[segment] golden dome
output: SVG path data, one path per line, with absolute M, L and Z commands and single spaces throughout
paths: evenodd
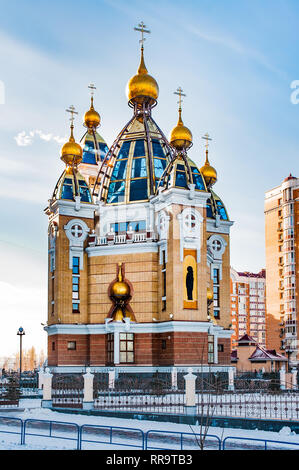
M 91 97 L 91 105 L 89 110 L 85 113 L 84 118 L 84 124 L 89 130 L 94 129 L 95 129 L 100 125 L 101 119 L 99 113 L 94 109 L 93 102 L 93 97 Z
M 76 143 L 73 135 L 73 125 L 71 125 L 71 135 L 68 142 L 66 142 L 63 146 L 61 150 L 61 160 L 63 160 L 66 164 L 67 165 L 77 164 L 81 162 L 83 153 L 82 146 L 81 148 L 80 144 Z
M 216 183 L 217 179 L 217 173 L 215 169 L 210 164 L 208 158 L 208 153 L 206 150 L 206 159 L 205 164 L 200 170 L 204 178 L 208 188 L 212 186 Z
M 192 139 L 193 139 L 191 131 L 185 126 L 184 125 L 181 116 L 181 108 L 179 108 L 179 117 L 177 125 L 171 131 L 169 140 L 172 146 L 178 150 L 188 149 L 192 144 Z
M 213 293 L 212 289 L 208 287 L 207 290 L 207 300 L 209 301 L 213 300 Z
M 121 266 L 121 262 L 119 265 L 118 280 L 113 283 L 111 290 L 111 296 L 116 298 L 119 299 L 123 299 L 127 298 L 130 294 L 130 288 L 128 284 L 122 279 Z
M 149 102 L 150 104 L 154 104 L 158 97 L 159 92 L 159 88 L 157 82 L 153 77 L 149 75 L 144 62 L 143 47 L 141 49 L 141 58 L 139 67 L 136 75 L 131 78 L 128 83 L 126 91 L 127 95 L 129 101 L 133 101 L 141 105 L 144 102 Z

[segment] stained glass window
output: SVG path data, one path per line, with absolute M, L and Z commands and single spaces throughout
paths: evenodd
M 131 180 L 130 187 L 130 201 L 134 201 L 143 200 L 147 199 L 147 179 L 146 178 L 142 179 Z
M 165 158 L 165 155 L 162 147 L 159 141 L 160 140 L 154 139 L 152 140 L 152 144 L 153 156 L 156 157 L 161 158 Z
M 140 157 L 145 156 L 145 151 L 144 140 L 137 140 L 135 144 L 134 154 L 133 157 Z
M 134 158 L 132 164 L 132 169 L 131 176 L 132 178 L 145 177 L 147 176 L 146 159 L 144 158 Z
M 195 167 L 191 167 L 192 174 L 193 178 L 193 184 L 195 184 L 195 188 L 199 190 L 203 190 L 205 189 L 202 177 L 200 174 L 199 170 Z
M 131 142 L 132 141 L 125 141 L 122 145 L 119 152 L 117 156 L 117 159 L 123 159 L 128 158 Z
M 120 160 L 119 162 L 118 160 L 115 164 L 111 178 L 111 180 L 120 180 L 125 179 L 126 173 L 127 164 L 127 160 Z
M 111 182 L 109 186 L 108 194 L 107 199 L 107 203 L 113 203 L 122 202 L 124 201 L 125 191 L 125 181 L 119 181 L 117 182 Z

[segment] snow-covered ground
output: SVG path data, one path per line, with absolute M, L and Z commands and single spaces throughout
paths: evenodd
M 42 408 L 40 399 L 22 399 L 19 406 L 25 411 L 12 411 L 5 413 L 4 410 L 0 410 L 0 416 L 15 417 L 23 419 L 49 420 L 67 423 L 75 423 L 80 426 L 85 425 L 115 426 L 129 428 L 138 428 L 145 432 L 149 430 L 172 431 L 190 433 L 200 433 L 200 425 L 194 425 L 190 426 L 185 424 L 167 423 L 133 419 L 126 419 L 110 417 L 93 416 L 58 412 Z M 26 436 L 26 445 L 19 445 L 19 436 L 11 434 L 0 433 L 0 450 L 44 450 L 51 449 L 55 450 L 76 449 L 76 440 L 67 440 L 36 436 Z M 218 435 L 222 441 L 226 436 L 260 439 L 264 439 L 295 443 L 299 444 L 299 436 L 286 427 L 282 428 L 280 432 L 270 432 L 266 431 L 237 429 L 210 427 L 209 434 Z M 134 443 L 133 437 L 123 435 L 117 439 L 124 445 L 111 445 L 107 443 L 98 443 L 82 442 L 82 449 L 107 449 L 111 450 L 124 449 L 135 450 L 128 445 Z M 178 441 L 163 437 L 163 432 L 160 432 L 161 441 L 151 441 L 151 447 L 177 448 Z M 55 431 L 57 436 L 62 435 L 75 437 L 75 433 L 68 430 Z M 191 444 L 186 443 L 186 449 L 196 448 L 196 441 L 194 438 Z M 281 444 L 274 446 L 277 448 L 290 448 L 290 446 Z M 239 441 L 245 448 L 250 442 Z M 90 437 L 91 428 L 86 435 L 86 438 Z M 93 435 L 92 438 L 96 440 L 98 435 Z M 42 433 L 42 429 L 34 432 Z M 1 423 L 0 428 L 5 429 Z M 33 429 L 29 431 L 34 433 Z

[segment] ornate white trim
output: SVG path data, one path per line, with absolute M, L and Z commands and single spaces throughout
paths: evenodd
M 90 230 L 86 223 L 80 219 L 73 218 L 64 227 L 66 235 L 69 240 L 69 268 L 72 269 L 72 259 L 74 256 L 79 257 L 80 261 L 80 270 L 84 269 L 83 263 L 84 259 L 83 255 L 84 243 L 87 237 Z

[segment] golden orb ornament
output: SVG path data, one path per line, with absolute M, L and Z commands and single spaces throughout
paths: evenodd
M 205 164 L 200 170 L 201 173 L 204 178 L 208 188 L 209 188 L 215 184 L 217 180 L 217 173 L 215 169 L 210 164 L 208 159 L 208 155 L 206 155 L 206 159 Z
M 98 112 L 94 109 L 93 102 L 93 96 L 91 100 L 91 105 L 89 110 L 85 113 L 84 118 L 84 125 L 90 130 L 95 129 L 100 125 L 101 119 L 101 118 Z
M 76 165 L 81 162 L 83 153 L 82 146 L 81 148 L 80 144 L 76 143 L 73 135 L 73 127 L 71 127 L 71 135 L 68 142 L 66 142 L 63 146 L 61 150 L 61 160 L 62 160 L 67 164 L 65 165 L 70 165 L 74 164 Z
M 153 77 L 149 75 L 146 67 L 144 61 L 143 50 L 143 46 L 141 49 L 141 59 L 137 74 L 130 79 L 127 85 L 126 93 L 129 101 L 135 102 L 140 105 L 147 101 L 150 104 L 154 104 L 158 97 L 159 93 L 159 89 L 158 85 L 156 81 Z
M 179 117 L 177 125 L 171 131 L 169 140 L 172 146 L 178 150 L 188 149 L 192 144 L 193 137 L 191 131 L 185 126 L 184 125 L 181 116 L 181 108 L 179 108 Z
M 121 262 L 119 265 L 118 280 L 114 282 L 111 288 L 111 296 L 117 299 L 125 299 L 129 297 L 130 293 L 130 288 L 128 284 L 124 281 L 123 280 L 121 270 Z

